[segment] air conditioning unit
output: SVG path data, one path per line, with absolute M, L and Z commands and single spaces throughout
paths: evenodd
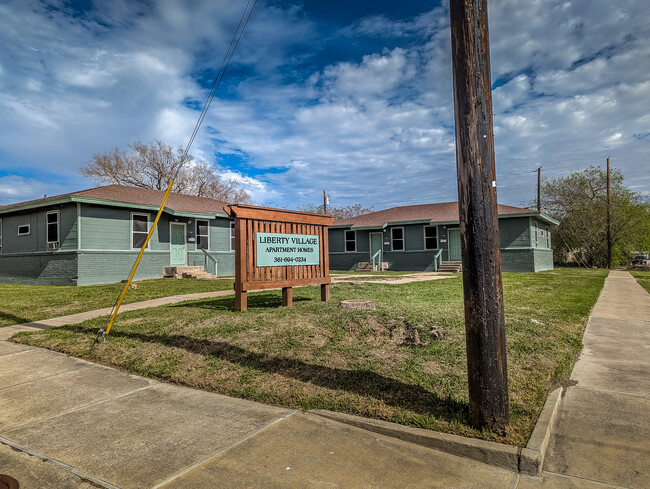
M 59 249 L 59 242 L 49 242 L 48 245 L 48 250 L 55 250 Z

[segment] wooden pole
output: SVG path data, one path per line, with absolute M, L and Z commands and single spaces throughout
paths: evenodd
M 505 332 L 498 223 L 492 115 L 487 0 L 451 0 L 450 4 L 458 187 L 465 313 L 469 393 L 469 423 L 475 427 L 502 431 L 509 422 L 509 410 Z
M 537 170 L 538 177 L 537 180 L 537 208 L 538 212 L 541 212 L 541 165 Z
M 242 284 L 246 279 L 247 258 L 246 247 L 246 222 L 238 216 L 235 220 L 235 247 L 236 251 L 235 258 L 235 311 L 242 312 L 247 311 L 247 291 L 243 289 Z
M 607 195 L 606 213 L 607 225 L 607 265 L 608 269 L 612 269 L 612 250 L 611 227 L 611 193 L 610 170 L 610 158 L 608 155 L 607 160 L 607 171 L 606 175 Z

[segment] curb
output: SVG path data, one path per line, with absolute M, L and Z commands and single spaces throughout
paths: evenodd
M 538 476 L 541 472 L 545 458 L 552 428 L 556 419 L 561 399 L 562 388 L 558 388 L 550 394 L 547 399 L 526 447 L 521 450 L 521 454 L 519 466 L 519 472 L 528 475 Z
M 552 426 L 559 406 L 561 387 L 550 394 L 543 408 L 527 446 L 522 448 L 504 444 L 400 425 L 394 423 L 324 410 L 309 410 L 310 413 L 339 422 L 429 448 L 442 451 L 515 472 L 538 476 L 541 472 Z

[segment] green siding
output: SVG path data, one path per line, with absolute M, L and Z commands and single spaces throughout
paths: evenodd
M 335 270 L 355 270 L 358 262 L 369 262 L 368 252 L 358 253 L 347 252 L 349 253 L 340 253 L 330 254 L 330 269 Z
M 400 226 L 404 228 L 405 246 L 406 251 L 424 250 L 424 224 L 414 224 L 412 225 L 408 225 Z
M 534 272 L 553 268 L 552 253 L 547 239 L 548 225 L 540 221 L 535 225 L 538 220 L 527 216 L 503 218 L 499 220 L 502 263 L 502 271 Z M 383 261 L 389 262 L 389 270 L 406 270 L 421 271 L 434 269 L 434 257 L 437 250 L 424 250 L 424 223 L 388 227 L 384 234 L 384 242 L 390 242 L 383 245 L 384 254 Z M 332 229 L 330 233 L 330 268 L 335 269 L 350 270 L 356 267 L 357 262 L 370 260 L 368 254 L 360 252 L 360 243 L 367 243 L 368 230 L 357 231 L 357 253 L 340 253 L 344 246 L 344 229 Z M 449 230 L 458 228 L 458 225 L 437 225 L 438 247 L 443 250 L 442 261 L 449 261 Z M 391 251 L 390 237 L 391 227 L 404 227 L 405 251 Z M 534 233 L 539 233 L 538 248 L 534 247 Z
M 503 218 L 499 220 L 499 224 L 500 244 L 501 248 L 530 247 L 530 219 L 527 217 L 520 217 L 518 218 Z
M 82 205 L 80 218 L 82 231 L 81 238 L 81 250 L 130 250 L 131 246 L 131 215 L 129 209 L 109 208 L 90 205 Z
M 404 271 L 434 271 L 435 267 L 434 258 L 436 251 L 432 250 L 425 250 L 427 251 L 395 252 L 388 251 L 384 253 L 384 261 L 389 263 L 389 270 Z
M 230 246 L 231 239 L 230 238 L 230 220 L 219 218 L 211 220 L 209 228 L 210 230 L 210 251 L 231 251 Z
M 345 251 L 345 240 L 344 242 L 345 230 L 343 229 L 330 229 L 328 237 L 329 237 L 329 249 L 330 253 L 339 253 Z

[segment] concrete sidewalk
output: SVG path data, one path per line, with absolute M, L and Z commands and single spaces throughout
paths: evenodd
M 607 487 L 650 488 L 650 296 L 627 271 L 611 271 L 591 315 L 583 338 L 584 348 L 570 378 L 576 384 L 566 389 L 551 437 L 547 454 L 544 477 L 558 481 L 558 487 L 603 487 L 596 484 L 586 485 L 588 480 L 611 485 Z M 573 484 L 578 480 L 585 481 L 579 486 Z
M 514 473 L 323 418 L 317 415 L 279 408 L 145 379 L 53 352 L 0 341 L 0 472 L 19 480 L 21 488 L 72 488 L 97 486 L 111 488 L 202 488 L 221 487 L 244 488 L 371 488 L 446 488 L 451 487 L 508 488 L 516 477 Z
M 21 488 L 214 488 L 502 488 L 506 489 L 557 488 L 649 487 L 648 470 L 648 366 L 647 362 L 650 296 L 627 274 L 612 272 L 590 319 L 585 336 L 585 348 L 572 376 L 578 384 L 568 389 L 560 407 L 542 477 L 529 477 L 328 419 L 321 416 L 260 404 L 141 378 L 50 351 L 0 341 L 0 472 L 18 479 Z

